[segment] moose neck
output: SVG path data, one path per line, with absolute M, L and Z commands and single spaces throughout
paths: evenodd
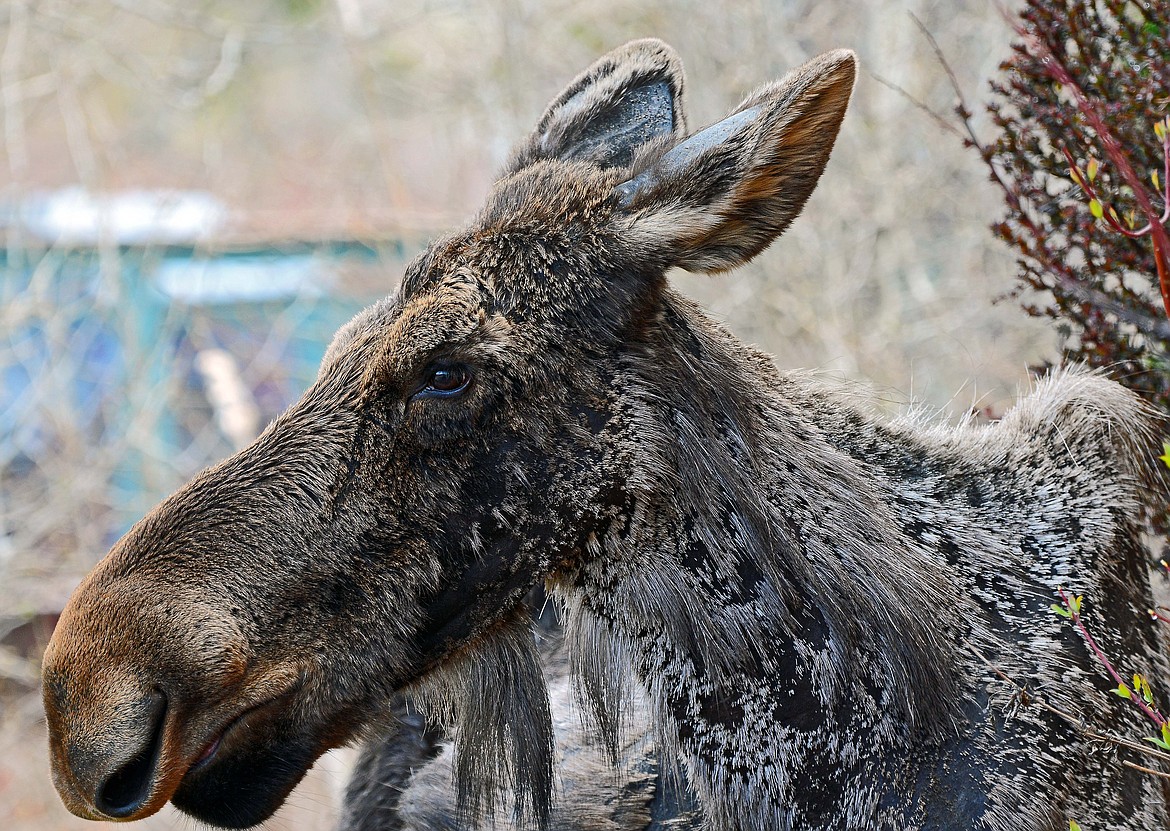
M 584 698 L 603 736 L 615 747 L 627 685 L 622 667 L 633 666 L 658 718 L 663 741 L 687 762 L 697 793 L 717 802 L 746 798 L 755 774 L 744 774 L 742 795 L 725 786 L 737 752 L 742 773 L 745 728 L 760 733 L 747 768 L 764 770 L 783 753 L 787 781 L 870 743 L 892 745 L 941 733 L 956 717 L 950 704 L 957 664 L 947 643 L 958 626 L 946 616 L 953 603 L 940 564 L 906 538 L 890 506 L 891 481 L 839 448 L 813 408 L 801 407 L 800 381 L 781 377 L 768 358 L 740 344 L 688 301 L 668 291 L 661 314 L 623 359 L 617 373 L 618 403 L 610 426 L 614 450 L 608 463 L 616 491 L 607 532 L 592 538 L 575 573 L 562 585 Z M 879 429 L 860 412 L 854 429 Z M 841 736 L 866 736 L 857 745 Z

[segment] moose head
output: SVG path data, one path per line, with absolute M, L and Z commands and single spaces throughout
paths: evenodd
M 687 440 L 674 427 L 637 418 L 647 400 L 708 371 L 688 321 L 701 313 L 667 287 L 667 269 L 720 272 L 754 258 L 799 214 L 826 163 L 853 87 L 856 60 L 848 50 L 826 53 L 748 97 L 725 119 L 689 135 L 684 122 L 682 68 L 671 48 L 643 39 L 600 58 L 557 97 L 515 152 L 470 228 L 434 243 L 408 266 L 397 293 L 365 310 L 338 332 L 311 387 L 250 446 L 199 475 L 135 525 L 74 592 L 46 653 L 43 675 L 54 781 L 68 809 L 88 819 L 138 819 L 170 802 L 200 820 L 229 828 L 256 825 L 276 809 L 318 756 L 378 724 L 392 695 L 411 690 L 450 709 L 463 730 L 457 771 L 470 782 L 464 794 L 469 805 L 490 797 L 494 780 L 512 779 L 535 817 L 547 816 L 552 777 L 547 696 L 529 634 L 524 599 L 532 587 L 551 580 L 571 592 L 580 568 L 603 554 L 596 540 L 629 519 L 631 492 L 646 478 L 669 482 L 669 472 L 648 469 L 645 447 Z M 711 381 L 713 390 L 737 381 L 729 375 Z

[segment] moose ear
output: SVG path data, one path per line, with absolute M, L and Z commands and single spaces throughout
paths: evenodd
M 614 195 L 633 242 L 639 248 L 661 253 L 668 262 L 692 271 L 718 272 L 746 262 L 765 248 L 797 217 L 817 182 L 833 146 L 855 81 L 856 59 L 852 51 L 838 50 L 819 56 L 748 97 L 731 116 L 686 138 L 617 188 Z
M 629 167 L 633 162 L 635 152 L 648 141 L 666 135 L 686 133 L 683 106 L 684 77 L 681 60 L 670 46 L 656 39 L 645 39 L 631 42 L 605 55 L 582 73 L 550 104 L 531 135 L 517 148 L 508 167 L 511 173 L 542 159 L 592 162 L 603 167 Z

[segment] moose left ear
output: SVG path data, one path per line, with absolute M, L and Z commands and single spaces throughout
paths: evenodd
M 849 100 L 856 73 L 856 57 L 850 50 L 837 50 L 819 56 L 748 97 L 731 116 L 688 137 L 616 188 L 613 198 L 618 209 L 617 219 L 634 250 L 655 253 L 660 260 L 689 270 L 715 272 L 731 268 L 753 258 L 789 225 L 802 209 L 827 162 Z
M 671 47 L 656 38 L 631 42 L 605 55 L 582 73 L 550 104 L 531 135 L 516 150 L 507 169 L 511 173 L 542 159 L 558 159 L 568 161 L 588 161 L 603 167 L 627 167 L 632 164 L 636 151 L 647 142 L 660 136 L 686 132 L 683 111 L 684 78 L 681 60 Z

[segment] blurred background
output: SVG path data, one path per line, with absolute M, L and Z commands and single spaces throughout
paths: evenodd
M 688 67 L 689 120 L 694 128 L 721 117 L 751 89 L 823 50 L 845 45 L 860 53 L 862 73 L 832 161 L 808 207 L 786 236 L 750 266 L 717 278 L 675 274 L 675 283 L 741 336 L 773 353 L 781 367 L 814 367 L 848 380 L 880 407 L 896 410 L 913 400 L 954 420 L 970 410 L 1000 412 L 1026 380 L 1028 364 L 1057 356 L 1055 338 L 1006 298 L 1016 266 L 986 228 L 1001 212 L 978 159 L 891 84 L 936 112 L 949 114 L 956 98 L 914 16 L 934 35 L 975 109 L 1011 43 L 1004 14 L 985 0 L 292 0 L 240 3 L 227 0 L 9 0 L 0 6 L 0 647 L 0 828 L 17 831 L 95 827 L 64 812 L 49 781 L 38 681 L 39 654 L 72 587 L 134 520 L 199 469 L 246 443 L 308 383 L 333 331 L 364 304 L 394 290 L 404 264 L 429 238 L 472 215 L 508 153 L 562 86 L 600 54 L 632 38 L 655 35 L 673 44 Z M 327 757 L 267 828 L 331 828 L 347 759 L 344 752 Z M 143 827 L 193 827 L 169 808 Z

